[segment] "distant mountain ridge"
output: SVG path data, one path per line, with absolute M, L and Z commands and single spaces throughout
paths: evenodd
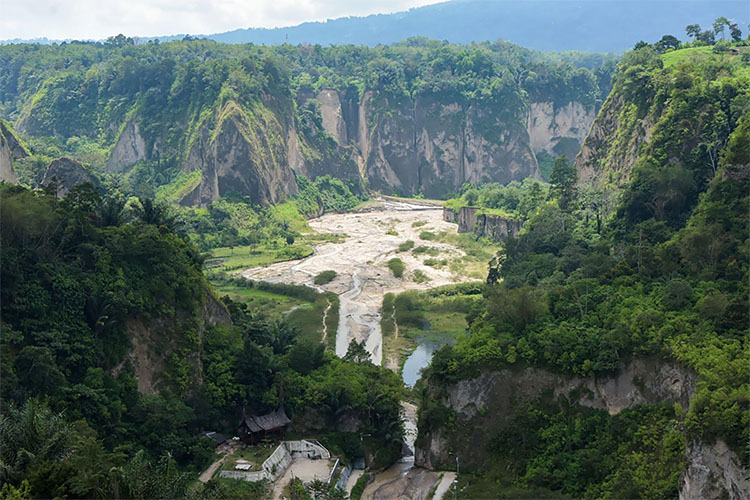
M 282 28 L 249 28 L 199 36 L 226 43 L 251 43 L 268 45 L 290 43 L 294 45 L 305 43 L 328 45 L 366 45 L 391 44 L 413 36 L 421 36 L 458 43 L 505 40 L 536 50 L 550 51 L 573 50 L 603 52 L 624 52 L 640 40 L 654 42 L 666 33 L 685 39 L 684 29 L 687 24 L 699 24 L 707 29 L 716 17 L 725 16 L 738 23 L 743 31 L 747 31 L 750 20 L 750 7 L 745 0 L 467 0 L 454 0 L 446 2 L 389 14 L 377 14 L 364 17 L 344 17 L 321 22 L 309 22 Z M 157 39 L 163 41 L 182 39 L 186 34 L 157 37 L 142 37 L 141 40 Z M 60 40 L 35 39 L 31 43 L 54 43 Z M 17 43 L 23 40 L 14 40 L 0 43 Z

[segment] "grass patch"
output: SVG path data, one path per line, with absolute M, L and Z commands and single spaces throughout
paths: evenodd
M 422 231 L 419 236 L 419 238 L 423 240 L 430 241 L 434 240 L 438 237 L 437 236 L 434 232 L 428 231 Z
M 386 231 L 386 235 L 394 236 L 398 236 L 399 233 L 393 229 L 392 228 Z
M 237 450 L 227 457 L 221 466 L 221 470 L 227 470 L 234 471 L 238 460 L 245 460 L 253 463 L 253 467 L 249 471 L 257 471 L 261 469 L 263 463 L 273 452 L 276 449 L 277 445 L 264 446 L 254 446 L 238 450 Z
M 326 284 L 334 280 L 337 275 L 336 271 L 332 270 L 327 270 L 322 272 L 315 276 L 313 282 L 317 285 L 321 285 Z
M 425 283 L 431 281 L 429 277 L 422 271 L 418 269 L 412 272 L 412 280 L 417 283 Z
M 414 247 L 415 243 L 413 240 L 406 240 L 398 246 L 398 252 L 405 252 L 410 250 Z
M 439 248 L 423 245 L 421 245 L 413 249 L 412 253 L 416 255 L 422 254 L 426 254 L 434 257 L 440 254 L 441 250 Z
M 392 258 L 387 262 L 387 266 L 391 271 L 395 278 L 401 278 L 405 269 L 405 266 L 402 260 L 398 258 Z
M 416 221 L 412 223 L 412 227 L 416 228 L 425 226 L 428 223 L 425 221 Z

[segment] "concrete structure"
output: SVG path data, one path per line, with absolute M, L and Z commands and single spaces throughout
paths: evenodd
M 221 471 L 220 477 L 250 481 L 257 481 L 264 480 L 275 481 L 285 473 L 294 459 L 299 457 L 309 459 L 331 459 L 330 452 L 318 442 L 314 440 L 301 440 L 299 441 L 285 441 L 281 443 L 271 455 L 263 463 L 260 471 Z

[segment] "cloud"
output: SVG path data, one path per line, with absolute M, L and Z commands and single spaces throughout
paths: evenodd
M 150 36 L 176 34 L 208 34 L 240 28 L 289 26 L 309 21 L 322 21 L 332 18 L 394 12 L 425 5 L 437 3 L 442 0 L 380 0 L 376 1 L 358 0 L 0 0 L 2 15 L 0 19 L 0 39 L 47 37 L 51 39 L 100 39 L 120 33 L 132 36 Z

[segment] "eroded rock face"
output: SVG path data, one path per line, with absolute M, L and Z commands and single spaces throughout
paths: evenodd
M 109 172 L 117 172 L 133 165 L 138 162 L 147 158 L 147 152 L 145 140 L 140 133 L 138 125 L 135 117 L 132 117 L 126 124 L 115 145 L 107 162 L 106 169 Z
M 695 500 L 718 499 L 743 500 L 750 497 L 750 472 L 742 466 L 739 458 L 722 440 L 718 440 L 713 444 L 693 442 L 689 444 L 687 451 L 688 466 L 681 477 L 679 495 L 679 500 Z
M 17 184 L 18 181 L 13 164 L 13 161 L 29 156 L 28 152 L 15 136 L 10 127 L 6 125 L 4 121 L 0 120 L 0 181 Z
M 576 165 L 579 184 L 590 184 L 600 188 L 605 182 L 612 182 L 616 185 L 623 185 L 629 180 L 633 165 L 636 163 L 641 147 L 650 140 L 654 126 L 653 119 L 648 116 L 642 119 L 634 119 L 635 112 L 628 113 L 626 108 L 633 108 L 636 104 L 628 103 L 620 96 L 613 92 L 605 102 L 590 130 L 576 159 Z M 622 129 L 622 133 L 618 133 L 618 129 Z
M 163 338 L 167 333 L 181 329 L 185 316 L 184 312 L 180 312 L 174 317 L 158 317 L 147 320 L 140 318 L 131 318 L 126 323 L 126 330 L 131 342 L 131 346 L 123 361 L 111 371 L 117 377 L 127 363 L 132 367 L 139 391 L 144 394 L 152 394 L 169 387 L 163 376 L 167 366 L 166 361 L 173 352 L 174 345 L 170 344 L 166 351 L 158 345 L 163 344 Z M 201 339 L 209 325 L 219 324 L 232 325 L 231 317 L 225 306 L 212 295 L 209 291 L 205 290 L 203 302 L 198 310 L 197 333 Z M 202 384 L 202 361 L 199 352 L 188 353 L 187 359 L 191 368 L 192 390 L 198 390 Z
M 57 197 L 63 197 L 75 186 L 88 182 L 93 184 L 97 184 L 96 179 L 86 170 L 82 164 L 75 160 L 66 157 L 62 157 L 52 161 L 45 172 L 41 185 L 48 186 L 55 179 L 57 183 Z
M 558 399 L 562 397 L 586 407 L 604 409 L 613 415 L 639 404 L 659 402 L 679 403 L 686 409 L 696 384 L 695 374 L 674 363 L 654 360 L 634 360 L 614 376 L 585 378 L 573 377 L 531 367 L 520 370 L 509 369 L 482 373 L 479 377 L 469 380 L 463 380 L 446 388 L 446 396 L 442 403 L 455 411 L 458 424 L 462 430 L 461 436 L 448 436 L 444 428 L 420 435 L 415 455 L 417 465 L 429 468 L 449 466 L 452 460 L 448 453 L 451 448 L 460 450 L 462 462 L 470 466 L 479 466 L 484 456 L 483 448 L 488 436 L 500 429 L 512 416 L 515 409 L 524 402 L 543 396 Z
M 219 122 L 212 132 L 207 126 L 202 127 L 191 147 L 183 169 L 188 172 L 200 169 L 202 176 L 201 183 L 180 202 L 185 205 L 206 206 L 219 197 L 229 192 L 235 192 L 248 196 L 253 203 L 264 204 L 276 203 L 297 192 L 294 174 L 287 160 L 288 147 L 286 139 L 287 135 L 279 122 L 269 113 L 256 113 L 252 122 L 236 103 L 230 101 L 219 112 Z
M 323 129 L 336 139 L 339 144 L 346 144 L 348 141 L 346 124 L 343 117 L 343 111 L 342 104 L 339 93 L 335 90 L 325 89 L 319 92 L 316 98 L 321 104 L 321 110 Z
M 577 102 L 570 102 L 563 106 L 555 106 L 553 102 L 532 102 L 529 106 L 529 112 L 527 120 L 527 127 L 532 150 L 537 154 L 544 152 L 552 156 L 567 155 L 571 160 L 576 156 L 587 135 L 596 115 L 596 111 L 593 106 L 588 108 Z
M 386 98 L 366 97 L 363 101 L 365 119 L 360 118 L 360 150 L 363 156 L 364 169 L 371 186 L 386 191 L 393 189 L 403 194 L 423 193 L 426 197 L 439 197 L 446 196 L 465 182 L 482 183 L 494 181 L 504 183 L 529 177 L 539 177 L 538 166 L 525 128 L 516 123 L 504 123 L 489 110 L 453 102 L 440 102 L 433 98 L 418 98 L 413 101 L 395 103 Z M 372 124 L 366 131 L 362 130 L 363 124 Z

